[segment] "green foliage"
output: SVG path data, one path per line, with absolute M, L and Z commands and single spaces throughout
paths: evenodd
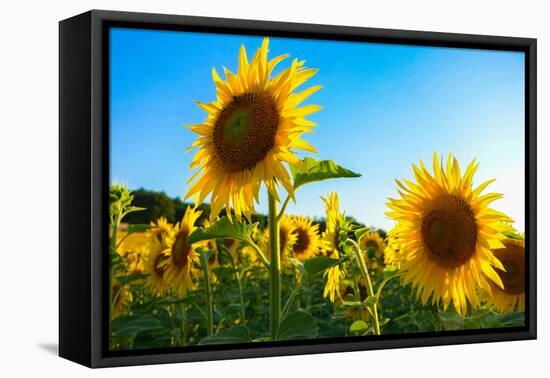
M 230 222 L 223 216 L 207 229 L 197 229 L 188 240 L 194 242 L 216 239 L 214 251 L 202 244 L 199 251 L 209 261 L 216 262 L 211 269 L 211 282 L 213 335 L 208 336 L 205 325 L 209 316 L 206 305 L 205 286 L 200 264 L 194 264 L 194 268 L 199 270 L 193 285 L 181 299 L 170 294 L 156 298 L 142 286 L 148 274 L 127 271 L 125 260 L 112 245 L 110 254 L 113 276 L 126 289 L 131 291 L 132 301 L 123 314 L 111 322 L 111 349 L 119 350 L 214 344 L 237 344 L 269 340 L 269 271 L 251 256 L 242 252 L 245 245 L 252 242 L 254 227 L 266 227 L 263 220 L 252 223 Z M 349 241 L 340 245 L 343 258 L 337 259 L 321 256 L 302 261 L 291 259 L 291 264 L 284 266 L 281 276 L 282 319 L 276 336 L 276 340 L 288 340 L 370 335 L 374 333 L 372 317 L 375 306 L 378 311 L 382 334 L 397 334 L 453 330 L 513 327 L 525 325 L 524 313 L 498 314 L 485 306 L 462 317 L 450 308 L 446 311 L 429 303 L 422 306 L 409 285 L 403 286 L 399 278 L 402 272 L 391 268 L 369 270 L 375 295 L 369 297 Z M 128 217 L 148 213 L 146 217 L 128 225 L 126 234 L 147 231 L 149 222 L 160 213 L 143 211 L 131 213 L 140 209 L 132 201 L 132 193 L 123 186 L 116 186 L 111 197 L 115 209 Z M 326 279 L 323 273 L 336 265 L 345 273 L 345 284 L 349 286 L 349 292 L 339 293 L 343 298 L 332 303 L 323 296 Z M 349 226 L 339 238 L 359 240 L 367 228 L 347 217 Z M 174 220 L 183 215 L 186 204 L 178 200 L 170 199 L 174 205 Z M 239 245 L 230 251 L 222 247 L 224 238 L 238 239 Z M 204 216 L 208 216 L 208 206 L 204 205 Z M 377 230 L 382 237 L 384 230 Z

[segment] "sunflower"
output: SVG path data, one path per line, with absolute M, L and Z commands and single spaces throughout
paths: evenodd
M 198 211 L 190 206 L 188 206 L 182 219 L 176 226 L 176 230 L 173 236 L 167 240 L 167 249 L 163 252 L 168 258 L 162 262 L 161 266 L 166 267 L 166 274 L 168 279 L 174 286 L 174 291 L 177 296 L 181 298 L 192 284 L 191 273 L 193 266 L 193 262 L 197 260 L 197 255 L 195 250 L 196 246 L 188 244 L 188 237 L 195 229 L 195 223 L 203 211 Z
M 257 252 L 249 245 L 247 244 L 242 247 L 240 255 L 239 253 L 240 259 L 239 264 L 244 264 L 253 265 L 258 264 L 260 260 L 258 258 Z
M 386 245 L 383 256 L 384 258 L 384 262 L 386 266 L 394 267 L 400 270 L 401 264 L 399 258 L 400 258 L 401 244 L 398 235 L 398 231 L 396 227 L 388 232 L 386 239 Z
M 141 249 L 145 243 L 146 236 L 145 232 L 135 232 L 128 234 L 127 230 L 129 226 L 126 224 L 121 224 L 117 234 L 117 252 L 123 257 L 127 252 L 131 252 L 136 251 Z
M 210 269 L 211 270 L 219 266 L 220 266 L 220 257 L 216 242 L 216 239 L 209 239 L 195 244 L 195 249 L 202 249 L 204 253 L 209 251 L 210 255 L 207 261 Z M 206 218 L 203 222 L 203 228 L 206 229 L 210 227 L 211 225 L 210 221 Z M 198 269 L 193 269 L 193 272 L 195 275 L 200 273 Z
M 165 274 L 166 268 L 163 263 L 168 259 L 165 252 L 167 248 L 168 241 L 174 234 L 174 227 L 166 221 L 166 218 L 161 217 L 155 222 L 151 222 L 150 228 L 146 233 L 145 245 L 143 253 L 143 258 L 144 272 L 149 274 L 148 275 L 144 285 L 154 296 L 160 296 L 165 294 L 170 291 L 171 286 Z
M 367 252 L 374 257 L 381 257 L 385 246 L 385 242 L 376 231 L 367 231 L 362 237 L 360 241 L 360 245 L 361 249 Z
M 367 288 L 360 283 L 356 284 L 352 282 L 347 282 L 347 280 L 343 280 L 338 294 L 339 295 L 339 299 L 343 301 L 362 302 L 368 297 Z M 369 310 L 365 308 L 363 309 L 359 308 L 355 306 L 349 306 L 345 314 L 350 318 L 354 320 L 365 320 L 369 319 Z
M 150 230 L 147 232 L 146 247 L 146 253 L 144 253 L 144 270 L 148 275 L 144 285 L 154 296 L 160 296 L 169 291 L 171 285 L 169 284 L 165 274 L 166 268 L 163 263 L 168 258 L 164 252 L 167 247 L 166 240 L 173 231 L 169 228 L 160 229 L 157 227 L 158 223 L 152 223 Z
M 497 311 L 503 313 L 508 312 L 512 312 L 517 309 L 520 311 L 525 311 L 525 249 L 524 240 L 507 239 L 503 241 L 504 248 L 496 249 L 492 251 L 501 262 L 506 271 L 499 271 L 498 273 L 504 285 L 503 289 L 492 283 L 491 284 L 491 293 L 482 292 L 484 299 L 495 307 Z
M 112 313 L 111 315 L 113 319 L 125 314 L 128 306 L 132 300 L 132 296 L 131 292 L 127 286 L 121 286 L 121 282 L 117 279 L 113 279 L 112 284 L 112 296 L 113 300 Z
M 143 273 L 145 269 L 144 261 L 145 259 L 144 255 L 147 254 L 145 245 L 138 251 L 128 252 L 126 255 L 124 260 L 128 273 Z
M 317 152 L 310 144 L 300 138 L 303 133 L 312 131 L 314 123 L 304 118 L 322 108 L 315 105 L 296 107 L 322 86 L 314 86 L 295 94 L 295 90 L 315 74 L 317 70 L 304 68 L 304 61 L 293 60 L 290 66 L 274 77 L 271 76 L 274 67 L 289 55 L 282 55 L 268 61 L 268 38 L 266 38 L 249 63 L 244 45 L 240 47 L 238 72 L 234 74 L 224 67 L 225 79 L 224 81 L 213 68 L 212 75 L 216 87 L 217 99 L 210 103 L 196 102 L 208 115 L 203 123 L 188 127 L 199 136 L 190 148 L 199 147 L 190 166 L 198 169 L 189 180 L 190 186 L 184 198 L 194 198 L 196 203 L 200 203 L 211 193 L 211 219 L 215 219 L 224 206 L 231 220 L 231 204 L 239 221 L 243 213 L 249 220 L 254 208 L 254 201 L 258 202 L 259 189 L 262 181 L 275 199 L 279 200 L 277 190 L 278 182 L 293 196 L 293 188 L 286 164 L 301 164 L 301 160 L 294 153 L 294 149 Z
M 325 204 L 326 212 L 326 229 L 322 235 L 323 248 L 326 256 L 337 259 L 341 257 L 340 244 L 347 234 L 351 225 L 344 215 L 339 212 L 339 198 L 337 193 L 331 192 L 326 199 L 322 197 L 321 198 Z M 323 294 L 325 298 L 328 296 L 331 302 L 335 302 L 335 297 L 340 287 L 340 282 L 343 277 L 343 273 L 339 265 L 327 269 L 324 274 L 327 280 L 325 286 Z
M 287 266 L 291 262 L 288 259 L 291 255 L 293 248 L 297 241 L 297 234 L 295 230 L 295 225 L 292 219 L 287 216 L 283 216 L 280 221 L 279 228 L 279 249 L 281 261 L 281 264 Z M 269 228 L 266 228 L 263 233 L 262 237 L 260 241 L 260 249 L 264 251 L 269 251 Z M 270 254 L 266 252 L 266 257 L 269 261 L 270 257 Z
M 396 179 L 400 199 L 389 199 L 387 205 L 392 211 L 385 213 L 398 222 L 402 244 L 402 266 L 405 270 L 402 281 L 412 284 L 424 305 L 432 294 L 432 305 L 442 301 L 445 309 L 452 303 L 458 314 L 465 314 L 469 303 L 473 309 L 479 306 L 479 301 L 476 291 L 476 286 L 490 291 L 490 281 L 502 288 L 502 281 L 495 268 L 503 270 L 503 266 L 490 250 L 503 247 L 501 231 L 507 229 L 505 222 L 513 222 L 506 215 L 490 208 L 489 204 L 503 196 L 495 193 L 480 194 L 493 180 L 486 181 L 473 190 L 472 183 L 473 177 L 479 165 L 475 160 L 470 163 L 462 177 L 458 161 L 449 154 L 445 169 L 435 153 L 433 160 L 433 176 L 421 161 L 419 167 L 412 165 L 417 183 L 405 180 L 405 185 Z
M 117 249 L 118 254 L 123 257 L 126 268 L 129 273 L 142 273 L 144 270 L 144 254 L 146 253 L 147 245 L 147 234 L 144 232 L 135 232 L 127 235 L 126 226 L 117 234 L 119 241 Z
M 297 238 L 295 243 L 292 247 L 292 250 L 294 257 L 301 261 L 303 261 L 315 256 L 318 251 L 320 250 L 321 244 L 319 236 L 319 225 L 317 224 L 313 225 L 312 221 L 306 217 L 300 216 L 296 216 L 291 218 L 294 223 L 294 229 Z
M 385 242 L 376 231 L 367 231 L 360 240 L 360 247 L 363 252 L 364 250 L 365 259 L 369 264 L 369 268 L 376 269 L 378 266 L 378 261 L 382 259 L 385 246 Z

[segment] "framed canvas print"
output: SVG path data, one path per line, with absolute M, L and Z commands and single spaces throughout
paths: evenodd
M 101 11 L 92 11 L 60 22 L 60 356 L 91 367 L 144 364 L 528 339 L 536 338 L 536 40 L 532 39 Z

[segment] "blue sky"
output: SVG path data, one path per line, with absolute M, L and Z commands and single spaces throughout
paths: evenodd
M 514 217 L 518 230 L 524 229 L 524 53 L 478 50 L 278 38 L 270 38 L 270 58 L 285 53 L 306 60 L 306 66 L 318 68 L 319 72 L 307 85 L 323 84 L 324 88 L 308 99 L 308 103 L 324 105 L 324 109 L 308 118 L 319 124 L 314 133 L 303 137 L 318 149 L 317 159 L 332 159 L 342 166 L 362 174 L 362 178 L 333 180 L 302 187 L 297 194 L 297 204 L 289 205 L 289 213 L 323 217 L 325 211 L 319 197 L 331 191 L 339 191 L 342 209 L 365 224 L 388 229 L 394 223 L 384 215 L 386 198 L 397 196 L 394 178 L 413 178 L 411 164 L 421 159 L 429 164 L 434 151 L 454 154 L 465 167 L 473 157 L 482 162 L 473 183 L 480 183 L 491 178 L 497 181 L 487 189 L 505 194 L 505 198 L 494 203 L 494 207 Z M 185 125 L 203 122 L 205 114 L 193 101 L 209 102 L 215 99 L 215 88 L 211 78 L 212 66 L 222 72 L 223 65 L 236 72 L 239 46 L 244 43 L 250 56 L 260 46 L 261 37 L 124 29 L 111 29 L 110 73 L 111 77 L 111 178 L 127 183 L 133 189 L 143 187 L 181 197 L 186 192 L 186 181 L 192 173 L 188 166 L 195 152 L 185 153 L 185 149 L 197 138 Z M 264 194 L 257 209 L 266 213 L 267 202 Z M 282 70 L 290 63 L 289 59 L 278 66 Z

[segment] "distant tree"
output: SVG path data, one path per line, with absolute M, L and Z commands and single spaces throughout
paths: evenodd
M 158 219 L 160 217 L 166 217 L 169 222 L 174 222 L 175 218 L 175 204 L 173 199 L 168 196 L 165 192 L 159 192 L 151 191 L 141 188 L 133 191 L 134 197 L 133 205 L 136 206 L 145 208 L 145 210 L 137 212 L 131 213 L 125 218 L 125 222 L 136 224 L 147 224 L 154 220 Z
M 155 221 L 160 217 L 165 217 L 171 223 L 175 223 L 181 221 L 187 208 L 193 205 L 192 203 L 183 201 L 179 198 L 172 198 L 164 192 L 153 191 L 142 188 L 133 191 L 134 196 L 133 205 L 145 208 L 146 210 L 129 214 L 125 217 L 125 221 L 132 224 L 149 224 L 150 222 Z M 210 217 L 210 205 L 204 203 L 196 207 L 202 212 L 196 224 L 201 227 L 206 219 Z M 261 228 L 267 227 L 268 221 L 267 215 L 259 213 L 254 213 L 251 220 L 252 224 L 258 222 Z M 326 231 L 326 218 L 315 218 L 314 221 L 319 224 L 320 232 Z M 347 216 L 348 220 L 357 227 L 366 227 L 351 216 Z M 385 230 L 377 230 L 382 237 L 385 237 Z M 226 210 L 222 209 L 219 216 L 226 216 Z

